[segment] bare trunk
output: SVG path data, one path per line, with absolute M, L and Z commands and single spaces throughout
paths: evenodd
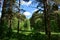
M 8 31 L 9 29 L 8 34 L 9 39 L 10 38 L 12 33 L 12 27 L 11 29 L 12 24 L 12 20 L 10 18 L 9 22 L 9 26 Z
M 8 34 L 9 39 L 12 33 L 12 2 L 13 4 L 12 0 L 10 0 L 8 12 L 9 17 L 8 15 L 9 20 L 8 18 L 9 24 L 9 26 L 8 31 L 9 29 Z
M 44 18 L 45 26 L 45 32 L 48 37 L 49 40 L 50 40 L 50 34 L 51 36 L 50 29 L 50 17 L 48 5 L 48 0 L 45 0 L 44 3 L 44 16 L 45 20 Z
M 19 19 L 20 19 L 20 15 L 18 15 L 18 21 L 17 33 L 19 33 L 19 24 L 20 20 Z M 19 1 L 19 8 L 20 6 L 20 0 Z M 20 8 L 19 10 L 18 8 L 19 12 L 17 13 L 20 13 Z
M 44 23 L 45 29 L 45 33 L 48 34 L 47 29 L 47 12 L 46 5 L 47 7 L 46 2 L 45 0 L 44 3 Z
M 4 29 L 4 25 L 5 19 L 4 21 L 6 12 L 6 6 L 7 0 L 4 0 L 2 9 L 2 13 L 0 25 L 0 37 L 1 39 L 3 35 L 4 36 L 3 34 L 5 30 Z
M 19 33 L 19 22 L 20 22 L 18 18 L 18 25 L 17 30 L 18 28 L 17 33 Z

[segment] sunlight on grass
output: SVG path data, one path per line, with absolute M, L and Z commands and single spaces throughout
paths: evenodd
M 27 32 L 25 31 L 26 32 L 20 31 L 18 32 L 26 35 L 30 35 L 29 34 L 33 32 L 31 31 Z M 52 32 L 51 31 L 52 36 L 53 34 L 60 35 L 60 33 Z M 45 34 L 45 32 L 40 32 L 41 34 Z M 13 32 L 17 32 L 17 30 L 13 30 Z

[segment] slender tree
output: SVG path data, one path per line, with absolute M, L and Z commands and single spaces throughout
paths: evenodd
M 2 9 L 2 13 L 0 25 L 0 37 L 2 37 L 5 30 L 4 29 L 4 24 L 5 18 L 6 10 L 6 6 L 7 0 L 4 0 Z
M 14 15 L 12 8 L 14 3 L 15 3 L 15 0 L 8 0 L 6 1 L 10 3 L 5 4 L 8 6 L 7 12 L 5 13 L 7 13 L 8 25 L 8 32 L 6 33 L 8 33 L 7 37 L 8 35 L 9 39 L 12 33 L 12 19 Z
M 50 8 L 48 4 L 48 0 L 44 0 L 43 5 L 44 3 L 44 12 L 45 24 L 45 29 L 46 33 L 48 36 L 49 40 L 50 40 L 50 34 L 51 36 L 50 29 L 50 15 L 49 10 Z
M 18 33 L 19 33 L 19 29 L 20 19 L 20 9 L 17 10 L 19 10 L 18 13 L 18 17 L 17 15 L 18 21 L 17 32 Z M 20 7 L 20 0 L 19 1 L 19 9 Z
M 3 32 L 6 33 L 5 30 L 8 31 L 6 29 L 9 28 L 7 26 L 9 26 L 11 28 L 11 18 L 12 18 L 12 15 L 11 14 L 12 14 L 12 5 L 14 3 L 14 0 L 13 1 L 11 0 L 9 1 L 9 0 L 5 0 L 3 1 L 3 7 L 2 7 L 2 16 L 1 16 L 1 22 L 0 22 L 0 26 L 2 30 L 0 31 L 1 34 Z M 7 22 L 7 24 L 5 25 L 5 22 Z M 8 2 L 10 2 L 8 3 Z M 3 30 L 3 29 L 5 29 Z M 6 27 L 5 27 L 6 26 Z M 2 34 L 1 35 L 2 35 Z

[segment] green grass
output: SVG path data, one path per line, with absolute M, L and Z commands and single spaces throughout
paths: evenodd
M 53 34 L 57 34 L 60 35 L 60 33 L 55 32 L 51 32 L 52 36 Z M 40 32 L 41 34 L 45 34 L 45 32 Z
M 19 31 L 19 33 L 24 33 L 22 34 L 28 35 L 34 31 Z M 51 32 L 51 35 L 60 35 L 60 33 L 55 32 Z M 45 32 L 40 32 L 41 34 L 45 34 Z M 13 30 L 13 32 L 17 32 L 17 30 Z

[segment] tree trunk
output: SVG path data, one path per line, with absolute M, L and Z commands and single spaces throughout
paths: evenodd
M 6 6 L 7 0 L 4 0 L 2 9 L 2 13 L 0 25 L 0 38 L 5 35 L 3 35 L 3 34 L 5 30 L 4 29 L 4 25 L 5 19 L 4 21 L 6 12 Z
M 12 0 L 10 0 L 9 4 L 8 15 L 9 15 L 8 18 L 9 24 L 8 31 L 9 29 L 8 34 L 9 39 L 12 33 L 12 4 L 13 4 Z
M 17 32 L 19 35 L 19 24 L 20 20 L 18 18 L 18 23 Z
M 49 40 L 50 40 L 50 34 L 51 36 L 50 29 L 50 18 L 49 9 L 48 0 L 45 0 L 44 3 L 44 16 L 45 20 L 44 18 L 45 26 L 45 32 L 47 35 Z
M 45 29 L 45 33 L 48 34 L 47 31 L 47 15 L 46 12 L 47 14 L 46 9 L 47 11 L 46 7 L 47 5 L 46 6 L 46 1 L 44 1 L 44 23 Z
M 10 38 L 12 33 L 12 27 L 11 29 L 12 24 L 12 20 L 11 19 L 7 21 L 9 21 L 9 26 L 8 31 L 9 29 L 8 34 L 9 39 Z
M 18 15 L 18 21 L 17 33 L 19 33 L 19 24 L 20 20 L 19 19 L 20 19 L 20 15 Z M 19 8 L 20 6 L 20 0 L 19 1 Z M 19 10 L 18 8 L 19 12 L 17 13 L 20 13 L 20 8 Z

